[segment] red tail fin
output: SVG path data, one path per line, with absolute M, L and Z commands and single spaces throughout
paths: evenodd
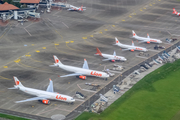
M 101 51 L 97 48 L 96 47 L 97 53 L 95 54 L 99 54 L 101 57 L 102 55 Z
M 81 11 L 83 11 L 83 5 L 78 9 Z
M 175 8 L 173 8 L 173 14 L 177 14 L 177 10 L 176 12 Z

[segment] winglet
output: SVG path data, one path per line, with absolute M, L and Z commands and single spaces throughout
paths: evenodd
M 46 91 L 50 92 L 54 92 L 53 85 L 53 81 L 50 79 L 49 78 L 50 81 Z
M 132 40 L 132 46 L 134 46 L 134 42 Z
M 83 68 L 85 69 L 89 69 L 88 64 L 85 58 L 84 61 Z
M 147 38 L 150 38 L 149 34 L 147 32 Z
M 116 51 L 114 51 L 113 55 L 116 56 Z

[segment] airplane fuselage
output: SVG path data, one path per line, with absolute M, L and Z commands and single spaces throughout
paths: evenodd
M 124 61 L 128 60 L 126 58 L 121 56 L 116 56 L 107 54 L 103 54 L 102 52 L 102 56 L 105 58 L 116 60 Z
M 157 39 L 149 38 L 142 37 L 136 36 L 134 36 L 132 37 L 138 40 L 147 41 L 147 42 L 150 41 L 148 42 L 158 43 L 162 43 L 162 41 Z
M 66 95 L 65 95 L 53 92 L 50 92 L 36 89 L 25 87 L 20 87 L 19 85 L 18 89 L 28 94 L 35 96 L 41 97 L 45 97 L 46 99 L 57 100 L 66 102 L 71 103 L 75 101 L 76 100 L 71 97 Z
M 136 46 L 121 44 L 115 44 L 122 48 L 130 49 L 131 51 L 131 49 L 139 51 L 146 51 L 144 52 L 149 51 L 145 48 Z
M 110 76 L 107 74 L 107 73 L 99 71 L 87 69 L 85 69 L 77 67 L 65 65 L 58 65 L 60 68 L 70 72 L 78 73 L 82 73 L 82 75 L 91 76 L 99 77 L 106 78 Z

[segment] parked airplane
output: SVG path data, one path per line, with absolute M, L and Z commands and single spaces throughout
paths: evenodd
M 132 30 L 133 37 L 131 38 L 134 38 L 138 40 L 141 40 L 141 42 L 147 42 L 148 44 L 152 42 L 153 43 L 162 43 L 162 41 L 157 39 L 151 38 L 150 39 L 149 34 L 147 34 L 147 38 L 143 37 L 137 36 L 135 32 Z
M 86 60 L 87 59 L 84 59 L 84 63 L 82 68 L 71 66 L 62 64 L 58 58 L 56 58 L 58 57 L 54 55 L 54 57 L 53 55 L 55 61 L 54 65 L 49 65 L 51 66 L 55 66 L 60 67 L 60 68 L 70 72 L 74 72 L 75 73 L 66 75 L 62 76 L 59 77 L 63 77 L 74 76 L 80 76 L 78 77 L 84 80 L 85 78 L 86 80 L 86 76 L 94 76 L 97 77 L 106 78 L 106 80 L 109 76 L 107 73 L 99 71 L 89 69 L 88 64 Z M 83 75 L 87 75 L 85 76 Z
M 13 88 L 8 88 L 11 89 L 18 89 L 28 94 L 33 95 L 38 97 L 35 97 L 28 99 L 20 101 L 16 101 L 16 103 L 26 102 L 30 101 L 41 100 L 42 102 L 42 103 L 46 104 L 50 104 L 50 103 L 49 99 L 62 101 L 66 102 L 71 103 L 75 102 L 75 99 L 72 97 L 65 95 L 54 92 L 53 85 L 53 83 L 51 79 L 46 91 L 34 89 L 32 88 L 24 87 L 18 79 L 18 78 L 14 76 L 14 78 L 13 76 L 16 86 L 15 84 Z
M 144 52 L 149 51 L 145 48 L 136 46 L 135 47 L 133 42 L 132 40 L 132 45 L 129 45 L 121 44 L 115 36 L 115 42 L 117 42 L 113 45 L 116 45 L 122 48 L 126 48 L 127 49 L 122 49 L 123 51 L 128 50 L 133 51 L 131 52 L 135 51 L 133 50 L 144 51 Z
M 125 61 L 128 60 L 124 57 L 120 56 L 116 56 L 116 52 L 114 51 L 113 55 L 105 54 L 101 53 L 101 51 L 97 48 L 96 47 L 97 53 L 94 55 L 99 55 L 105 58 L 106 58 L 108 59 L 104 59 L 101 61 L 106 61 L 111 60 L 109 61 L 115 62 L 117 60 L 121 61 Z
M 72 5 L 69 6 L 71 7 L 67 10 L 72 11 L 82 11 L 87 10 L 84 8 L 87 8 L 82 6 L 80 7 L 76 7 Z
M 176 14 L 174 15 L 180 16 L 180 12 L 179 14 L 175 9 L 174 7 L 173 10 L 172 14 Z

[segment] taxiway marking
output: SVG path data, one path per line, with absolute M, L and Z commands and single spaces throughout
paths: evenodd
M 68 28 L 69 28 L 63 21 L 62 23 Z
M 27 30 L 25 27 L 24 30 L 31 36 L 32 36 Z

